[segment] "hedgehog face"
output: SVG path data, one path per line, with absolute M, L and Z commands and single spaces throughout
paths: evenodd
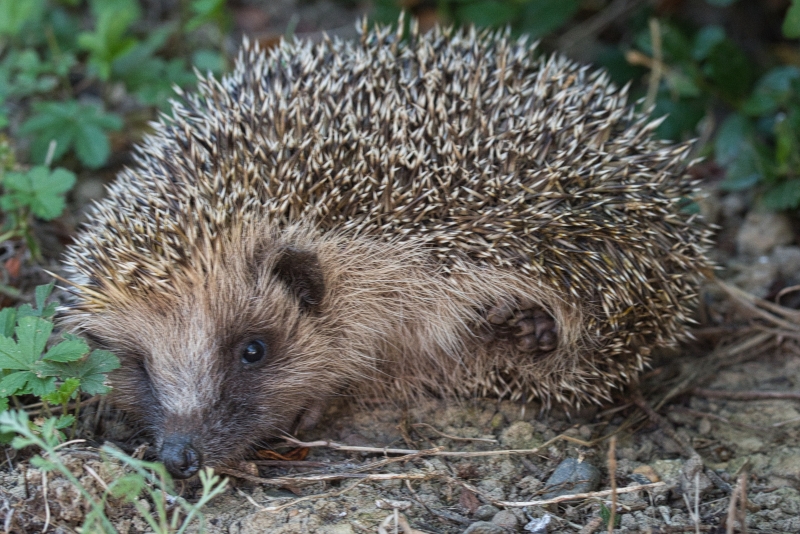
M 317 334 L 326 288 L 316 253 L 275 243 L 264 243 L 251 254 L 234 254 L 219 268 L 174 285 L 168 296 L 150 294 L 124 306 L 110 306 L 108 312 L 95 315 L 85 329 L 91 338 L 120 356 L 123 365 L 111 378 L 117 404 L 139 418 L 151 429 L 162 462 L 176 479 L 194 475 L 205 464 L 213 465 L 243 456 L 256 442 L 290 430 L 306 410 L 332 391 L 308 387 L 315 382 L 315 375 L 330 372 L 319 366 L 320 357 L 327 358 L 332 344 Z M 331 384 L 331 380 L 319 375 L 319 384 Z

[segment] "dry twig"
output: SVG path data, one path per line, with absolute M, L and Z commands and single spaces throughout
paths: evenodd
M 699 388 L 695 388 L 691 391 L 694 395 L 711 398 L 719 398 L 733 400 L 772 400 L 776 399 L 787 400 L 800 400 L 800 392 L 759 391 L 730 391 Z
M 615 526 L 616 519 L 617 497 L 616 469 L 617 467 L 615 451 L 616 447 L 616 436 L 612 436 L 610 440 L 608 454 L 608 468 L 611 481 L 611 492 L 612 502 L 610 511 L 610 515 L 608 523 L 608 534 L 612 534 Z
M 597 529 L 601 527 L 603 521 L 601 516 L 596 516 L 589 521 L 586 525 L 582 527 L 578 534 L 593 534 Z
M 435 472 L 423 473 L 382 473 L 376 474 L 354 473 L 343 473 L 319 474 L 304 476 L 292 476 L 268 478 L 259 477 L 236 470 L 228 468 L 215 468 L 216 472 L 232 476 L 260 484 L 275 486 L 291 486 L 301 484 L 307 484 L 347 479 L 357 479 L 364 481 L 407 480 L 424 480 L 444 475 L 442 473 Z
M 424 423 L 417 423 L 410 425 L 415 428 L 421 427 L 428 428 L 441 437 L 453 440 L 462 441 L 470 441 L 491 443 L 495 443 L 499 442 L 495 439 L 481 438 L 470 438 L 454 436 L 446 434 L 438 430 L 431 425 Z
M 749 475 L 749 464 L 745 462 L 739 474 L 736 486 L 730 499 L 726 521 L 726 534 L 733 534 L 736 521 L 739 521 L 742 534 L 747 534 L 746 516 L 747 506 L 747 479 Z M 740 506 L 738 511 L 736 505 L 738 500 Z
M 650 111 L 654 106 L 662 76 L 663 76 L 662 45 L 661 29 L 658 21 L 655 17 L 649 20 L 649 26 L 653 51 L 653 64 L 648 84 L 648 89 L 644 105 L 644 109 Z
M 543 500 L 522 502 L 510 501 L 499 501 L 495 500 L 492 504 L 509 507 L 542 506 L 552 504 L 556 504 L 573 500 L 579 500 L 604 497 L 610 496 L 614 493 L 619 494 L 650 490 L 667 485 L 663 482 L 653 483 L 626 487 L 613 490 L 607 490 L 583 493 L 576 494 L 564 495 L 550 499 Z

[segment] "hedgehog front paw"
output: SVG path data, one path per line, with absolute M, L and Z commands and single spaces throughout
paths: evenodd
M 553 351 L 558 345 L 558 335 L 556 321 L 546 310 L 537 304 L 533 304 L 504 302 L 490 307 L 486 313 L 486 320 L 491 330 L 492 338 L 513 342 L 518 350 L 526 352 L 532 352 L 545 353 Z

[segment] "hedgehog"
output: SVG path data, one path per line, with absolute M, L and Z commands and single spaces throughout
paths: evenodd
M 196 94 L 178 93 L 170 115 L 164 115 L 134 152 L 132 165 L 120 172 L 66 253 L 65 270 L 74 298 L 64 311 L 65 326 L 119 356 L 123 365 L 110 378 L 115 402 L 149 429 L 159 458 L 175 478 L 189 478 L 201 468 L 240 460 L 265 441 L 312 425 L 334 397 L 391 399 L 403 403 L 428 395 L 459 399 L 483 396 L 570 406 L 608 401 L 613 391 L 633 381 L 656 348 L 671 347 L 686 337 L 701 280 L 708 271 L 709 226 L 687 208 L 698 187 L 686 172 L 691 144 L 656 141 L 653 131 L 659 124 L 627 102 L 628 87 L 616 87 L 605 72 L 537 52 L 536 46 L 508 33 L 438 28 L 425 33 L 360 23 L 358 40 L 285 41 L 267 53 L 245 42 L 232 73 L 220 79 L 201 77 Z

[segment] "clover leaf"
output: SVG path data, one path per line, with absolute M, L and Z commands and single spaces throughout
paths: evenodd
M 5 192 L 0 198 L 0 206 L 6 211 L 22 208 L 28 208 L 35 216 L 45 220 L 51 220 L 61 215 L 65 206 L 65 200 L 64 196 L 73 186 L 76 179 L 73 173 L 61 168 L 50 171 L 47 167 L 37 166 L 26 172 L 9 172 L 3 181 Z

